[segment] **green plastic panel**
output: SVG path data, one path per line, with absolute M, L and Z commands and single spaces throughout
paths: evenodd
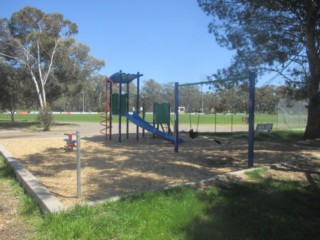
M 112 114 L 117 115 L 120 113 L 119 100 L 119 95 L 118 93 L 114 93 L 113 95 L 112 93 Z M 127 113 L 127 105 L 128 99 L 127 94 L 123 94 L 121 97 L 121 114 L 124 115 Z
M 154 103 L 154 116 L 155 124 L 169 124 L 170 122 L 170 104 L 168 103 Z

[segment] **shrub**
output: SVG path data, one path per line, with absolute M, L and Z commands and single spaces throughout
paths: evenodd
M 44 107 L 46 108 L 40 109 L 37 119 L 40 123 L 42 125 L 43 131 L 50 131 L 50 129 L 53 123 L 53 117 L 51 109 L 49 106 Z

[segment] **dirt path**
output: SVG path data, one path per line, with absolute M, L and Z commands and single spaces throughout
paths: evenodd
M 6 179 L 0 182 L 0 239 L 11 240 L 18 240 L 22 239 L 31 238 L 32 234 L 30 231 L 30 227 L 26 221 L 22 219 L 20 211 L 21 211 L 21 200 L 16 190 L 12 185 L 11 180 Z M 0 170 L 2 173 L 2 168 Z

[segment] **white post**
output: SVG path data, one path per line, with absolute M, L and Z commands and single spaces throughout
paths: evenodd
M 81 198 L 81 162 L 80 145 L 80 132 L 78 131 L 76 131 L 77 148 L 77 198 Z

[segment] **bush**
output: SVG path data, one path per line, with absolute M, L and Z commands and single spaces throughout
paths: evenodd
M 39 113 L 37 119 L 41 124 L 43 129 L 43 131 L 50 131 L 50 129 L 53 123 L 53 117 L 51 109 L 49 106 L 47 106 L 44 108 L 39 110 Z

